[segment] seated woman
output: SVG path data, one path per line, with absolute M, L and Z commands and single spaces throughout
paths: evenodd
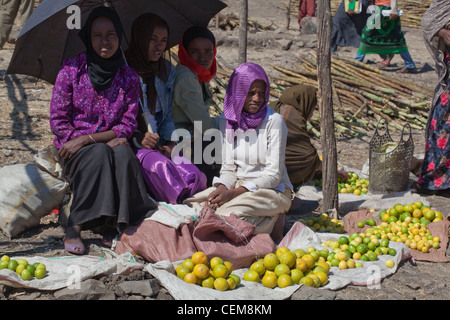
M 285 90 L 279 99 L 270 103 L 270 106 L 284 117 L 288 130 L 286 148 L 286 158 L 285 162 L 289 178 L 294 187 L 294 190 L 307 183 L 316 176 L 321 178 L 322 163 L 316 149 L 311 142 L 307 129 L 307 122 L 311 117 L 317 105 L 316 88 L 306 85 L 296 85 Z M 349 176 L 344 170 L 338 170 L 338 176 L 345 181 Z
M 179 63 L 176 67 L 177 73 L 174 86 L 173 109 L 173 115 L 176 128 L 188 130 L 192 138 L 191 155 L 191 160 L 207 177 L 207 184 L 211 185 L 213 177 L 219 174 L 220 165 L 206 161 L 203 156 L 203 151 L 210 144 L 208 139 L 204 139 L 204 133 L 209 129 L 219 129 L 219 121 L 218 117 L 211 117 L 209 112 L 212 101 L 212 94 L 209 83 L 216 73 L 217 66 L 215 58 L 216 52 L 216 47 L 215 38 L 212 32 L 207 28 L 198 26 L 194 26 L 185 31 L 182 41 L 179 44 Z M 201 146 L 200 150 L 196 150 L 195 143 Z M 202 151 L 201 156 L 195 153 Z
M 261 66 L 251 63 L 244 63 L 237 67 L 230 78 L 226 92 L 224 104 L 224 111 L 220 118 L 220 126 L 223 136 L 222 165 L 219 177 L 214 177 L 213 186 L 183 202 L 196 208 L 206 205 L 212 206 L 217 214 L 226 216 L 234 213 L 240 218 L 256 226 L 256 233 L 272 233 L 274 226 L 280 215 L 288 211 L 291 204 L 292 187 L 287 174 L 285 163 L 285 152 L 287 129 L 282 117 L 268 106 L 270 84 L 267 75 Z
M 206 175 L 186 159 L 177 165 L 171 160 L 172 150 L 176 143 L 172 141 L 172 134 L 175 129 L 172 112 L 173 87 L 176 73 L 174 68 L 170 62 L 163 58 L 163 52 L 168 49 L 169 27 L 166 21 L 153 13 L 144 13 L 135 20 L 132 27 L 132 33 L 129 47 L 125 54 L 128 64 L 139 74 L 142 87 L 142 96 L 141 101 L 144 112 L 141 107 L 138 116 L 138 133 L 135 137 L 137 142 L 136 155 L 140 162 L 143 177 L 150 192 L 155 200 L 171 203 L 180 203 L 186 198 L 206 188 Z
M 69 182 L 73 195 L 64 242 L 65 248 L 69 253 L 84 254 L 85 248 L 80 236 L 82 228 L 96 226 L 102 223 L 108 227 L 104 234 L 105 240 L 124 229 L 128 224 L 137 224 L 157 208 L 155 202 L 147 194 L 144 181 L 141 176 L 139 164 L 127 141 L 137 127 L 136 117 L 138 112 L 139 82 L 137 74 L 125 64 L 119 44 L 123 30 L 118 16 L 114 11 L 106 7 L 98 7 L 92 11 L 79 34 L 88 50 L 71 59 L 66 60 L 58 74 L 53 90 L 50 108 L 50 127 L 55 136 L 54 143 L 63 159 L 64 174 Z

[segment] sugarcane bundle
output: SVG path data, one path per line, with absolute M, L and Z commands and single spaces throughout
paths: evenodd
M 425 128 L 433 92 L 431 88 L 416 83 L 403 78 L 397 77 L 373 67 L 347 58 L 333 56 L 331 65 L 333 92 L 334 118 L 337 133 L 359 136 L 367 134 L 369 130 L 374 128 L 380 118 L 384 118 L 392 130 L 402 130 L 406 122 L 414 129 L 421 130 Z M 288 68 L 272 65 L 274 69 L 278 71 L 279 75 L 275 76 L 275 84 L 281 85 L 286 88 L 296 84 L 305 84 L 317 87 L 317 79 L 316 58 L 313 54 L 299 59 L 299 63 L 293 68 Z M 320 132 L 319 113 L 317 109 L 310 120 L 310 125 Z M 311 134 L 317 134 L 311 130 Z

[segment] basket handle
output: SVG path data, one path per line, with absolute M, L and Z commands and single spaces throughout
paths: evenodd
M 386 119 L 382 118 L 381 117 L 378 121 L 375 130 L 376 128 L 376 134 L 380 135 L 378 131 L 379 131 L 379 125 L 382 120 L 384 120 L 386 126 L 385 133 L 383 135 L 387 133 L 389 134 L 389 127 L 387 122 Z
M 406 123 L 403 127 L 401 132 L 401 136 L 400 140 L 403 141 L 404 141 L 403 135 L 404 137 L 404 131 L 407 125 L 409 128 L 409 138 L 408 140 L 412 139 L 412 131 L 411 127 L 409 123 Z

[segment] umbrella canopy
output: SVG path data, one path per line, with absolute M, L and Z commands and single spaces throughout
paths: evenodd
M 54 84 L 58 73 L 64 59 L 73 57 L 86 49 L 78 35 L 79 29 L 71 29 L 67 26 L 73 14 L 72 10 L 67 13 L 67 8 L 73 4 L 80 8 L 81 27 L 83 26 L 90 12 L 97 6 L 106 4 L 115 10 L 120 17 L 125 33 L 122 42 L 123 51 L 127 49 L 133 21 L 140 15 L 146 12 L 150 12 L 159 15 L 168 22 L 170 29 L 169 46 L 174 46 L 180 41 L 185 30 L 193 25 L 207 26 L 210 20 L 227 5 L 220 0 L 110 0 L 106 1 L 100 0 L 44 0 L 35 10 L 26 23 L 19 35 L 7 72 L 9 74 L 23 74 L 42 79 Z

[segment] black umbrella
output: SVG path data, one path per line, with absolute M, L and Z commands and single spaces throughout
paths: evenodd
M 72 28 L 76 23 L 78 8 L 80 13 L 81 28 L 90 12 L 99 5 L 107 5 L 114 9 L 119 15 L 125 31 L 125 36 L 123 40 L 122 47 L 125 51 L 131 34 L 131 27 L 134 19 L 143 13 L 150 12 L 159 15 L 168 22 L 170 29 L 169 45 L 174 46 L 180 41 L 185 30 L 194 25 L 207 26 L 210 20 L 227 5 L 220 0 L 110 0 L 106 1 L 100 0 L 44 0 L 35 10 L 26 23 L 19 35 L 14 52 L 7 70 L 8 74 L 21 74 L 30 75 L 47 81 L 54 84 L 61 65 L 64 59 L 73 57 L 86 49 L 78 35 L 79 29 Z M 75 11 L 67 10 L 70 5 L 75 5 Z

